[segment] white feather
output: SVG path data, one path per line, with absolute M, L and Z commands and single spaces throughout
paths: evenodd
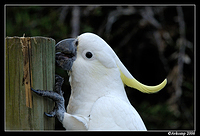
M 146 128 L 141 118 L 137 112 L 130 104 L 125 101 L 124 101 L 119 98 L 114 96 L 108 95 L 109 96 L 104 96 L 99 98 L 94 104 L 91 111 L 90 116 L 90 120 L 88 129 L 91 130 L 138 130 L 142 131 L 146 130 Z

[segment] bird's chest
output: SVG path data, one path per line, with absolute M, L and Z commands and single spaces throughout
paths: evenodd
M 89 116 L 90 113 L 93 105 L 95 102 L 97 98 L 94 97 L 92 98 L 89 97 L 89 98 L 82 96 L 78 95 L 78 96 L 71 95 L 68 103 L 67 109 L 67 113 L 71 114 L 75 114 L 73 115 L 78 114 L 84 116 Z
M 68 104 L 67 109 L 67 113 L 72 114 L 78 114 L 86 116 L 90 115 L 91 109 L 96 100 L 102 96 L 106 94 L 107 93 L 103 90 L 107 90 L 104 88 L 97 85 L 99 84 L 91 84 L 91 81 L 90 84 L 86 82 L 75 82 L 74 79 L 73 77 L 70 83 L 72 89 L 71 91 L 71 95 Z

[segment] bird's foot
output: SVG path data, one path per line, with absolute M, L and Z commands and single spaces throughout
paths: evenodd
M 63 95 L 64 94 L 61 89 L 64 79 L 58 75 L 56 75 L 55 78 L 56 82 L 55 87 L 55 93 L 54 91 L 38 90 L 33 90 L 35 89 L 31 88 L 32 91 L 41 96 L 47 97 L 51 99 L 55 102 L 55 106 L 53 110 L 48 113 L 45 112 L 45 115 L 49 117 L 55 117 L 55 116 L 60 120 L 58 121 L 62 121 L 64 117 L 65 107 L 65 101 Z

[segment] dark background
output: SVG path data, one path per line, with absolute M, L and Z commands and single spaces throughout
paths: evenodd
M 123 63 L 136 79 L 147 85 L 156 85 L 160 83 L 167 77 L 168 83 L 165 88 L 155 94 L 145 94 L 131 88 L 126 87 L 128 97 L 131 103 L 140 114 L 148 130 L 190 129 L 194 129 L 194 79 L 194 11 L 195 5 L 185 6 L 138 6 L 132 5 L 120 6 L 96 6 L 92 5 L 86 6 L 74 6 L 70 5 L 62 6 L 14 6 L 5 5 L 6 15 L 6 36 L 23 36 L 30 37 L 37 36 L 50 37 L 56 40 L 56 42 L 66 38 L 75 37 L 85 32 L 91 32 L 100 36 L 111 46 Z M 69 87 L 67 72 L 61 70 L 56 67 L 56 73 L 65 77 L 65 81 L 63 87 L 66 99 L 66 106 L 70 95 L 70 85 Z M 56 120 L 56 129 L 64 129 L 61 124 Z

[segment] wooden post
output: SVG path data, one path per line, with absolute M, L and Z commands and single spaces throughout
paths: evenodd
M 55 118 L 49 118 L 44 115 L 44 112 L 48 112 L 52 110 L 54 106 L 54 102 L 48 98 L 44 98 L 35 94 L 31 92 L 30 88 L 45 90 L 53 90 L 55 82 L 55 40 L 50 38 L 42 37 L 6 37 L 6 81 L 5 104 L 6 118 L 5 122 L 6 130 L 55 130 Z

